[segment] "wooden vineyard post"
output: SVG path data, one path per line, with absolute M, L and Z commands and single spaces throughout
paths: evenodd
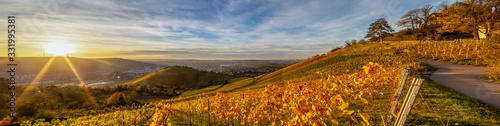
M 420 79 L 414 78 L 404 102 L 400 110 L 398 117 L 394 126 L 404 126 L 410 113 L 411 113 L 411 110 L 422 86 L 424 80 L 422 79 Z
M 417 65 L 417 62 L 414 62 L 413 66 L 417 74 L 421 74 L 420 73 L 418 70 L 418 66 L 420 65 Z
M 207 103 L 208 107 L 208 118 L 207 125 L 209 126 L 210 124 L 210 103 L 208 98 L 207 97 L 207 101 L 208 105 Z
M 124 126 L 125 126 L 124 114 L 122 112 L 122 117 L 123 123 L 122 121 L 123 125 Z
M 454 46 L 451 47 L 450 56 L 449 56 L 451 59 L 453 52 Z
M 476 52 L 476 58 L 475 56 L 476 61 L 476 65 L 478 65 L 478 61 L 477 60 L 479 56 L 478 54 L 479 54 L 477 50 L 478 46 L 477 42 L 476 45 L 474 52 Z
M 189 114 L 190 126 L 192 126 L 192 118 L 191 120 L 192 116 L 191 118 L 192 114 L 192 110 L 191 105 L 188 105 L 189 107 L 188 106 L 189 110 Z
M 396 109 L 396 107 L 398 103 L 405 84 L 408 76 L 408 71 L 407 69 L 403 69 L 402 71 L 400 83 L 398 85 L 397 90 L 393 97 L 395 97 L 395 98 L 391 103 L 391 107 L 389 113 L 386 115 L 387 121 L 386 121 L 389 125 L 392 121 L 393 117 L 392 115 Z
M 200 124 L 201 126 L 203 122 L 201 116 L 202 118 L 202 113 L 200 112 L 197 113 L 199 117 L 197 120 L 197 122 L 201 123 Z
M 465 43 L 468 45 L 465 45 L 464 50 L 466 46 L 467 47 L 465 51 L 466 58 L 466 60 L 469 52 L 469 47 L 471 43 L 469 42 Z

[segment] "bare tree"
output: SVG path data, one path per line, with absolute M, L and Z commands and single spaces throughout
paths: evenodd
M 432 6 L 428 4 L 426 5 L 422 8 L 420 9 L 420 13 L 421 11 L 423 22 L 422 20 L 423 24 L 422 22 L 422 27 L 425 28 L 430 24 L 430 22 L 431 14 L 434 12 L 431 12 L 434 6 Z
M 414 9 L 409 11 L 400 18 L 402 19 L 395 24 L 398 26 L 408 27 L 411 28 L 413 30 L 417 29 L 422 23 L 422 18 L 420 16 L 420 9 Z

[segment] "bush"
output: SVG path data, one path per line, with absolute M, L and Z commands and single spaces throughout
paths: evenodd
M 500 60 L 499 60 L 494 63 L 490 64 L 491 67 L 487 68 L 488 76 L 489 79 L 494 80 L 500 80 Z
M 117 92 L 115 93 L 111 96 L 110 97 L 107 101 L 107 105 L 110 106 L 125 105 L 127 104 L 125 95 L 124 94 L 120 92 Z
M 500 35 L 496 34 L 495 34 L 491 35 L 491 37 L 489 39 L 490 42 L 498 44 L 499 42 L 500 44 Z
M 329 52 L 332 53 L 338 50 L 342 49 L 342 47 L 337 47 L 333 49 Z
M 23 104 L 19 104 L 21 105 L 17 106 L 16 110 L 20 117 L 22 116 L 31 117 L 35 116 L 38 112 L 38 110 L 33 106 L 34 105 L 29 103 L 25 103 Z

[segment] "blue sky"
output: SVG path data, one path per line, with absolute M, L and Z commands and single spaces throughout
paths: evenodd
M 15 15 L 18 21 L 18 52 L 20 56 L 40 56 L 43 52 L 43 45 L 50 43 L 68 43 L 76 45 L 75 51 L 70 55 L 78 57 L 96 58 L 101 57 L 118 57 L 136 59 L 150 59 L 154 58 L 167 59 L 304 59 L 313 55 L 326 53 L 334 47 L 343 45 L 345 40 L 360 39 L 365 35 L 369 24 L 380 18 L 386 18 L 395 30 L 403 29 L 394 25 L 403 14 L 412 9 L 420 8 L 427 4 L 437 5 L 443 1 L 421 0 L 326 0 L 303 0 L 299 1 L 289 0 L 172 0 L 164 1 L 148 0 L 140 1 L 126 0 L 120 1 L 116 0 L 106 1 L 77 0 L 71 1 L 52 0 L 40 1 L 15 0 L 17 1 L 0 2 L 0 14 L 4 16 Z M 3 37 L 7 33 L 0 33 Z M 1 47 L 0 51 L 7 49 Z M 3 26 L 0 30 L 5 31 Z

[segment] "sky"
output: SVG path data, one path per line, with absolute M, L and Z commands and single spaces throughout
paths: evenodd
M 333 48 L 344 45 L 344 40 L 363 39 L 370 24 L 380 18 L 385 18 L 396 31 L 404 28 L 395 25 L 401 16 L 410 10 L 420 8 L 427 4 L 438 5 L 443 1 L 425 0 L 168 0 L 164 1 L 152 0 L 135 1 L 131 0 L 73 0 L 69 1 L 57 0 L 43 0 L 39 1 L 21 0 L 0 1 L 0 15 L 4 17 L 5 21 L 0 22 L 0 31 L 7 31 L 7 22 L 6 17 L 11 15 L 16 16 L 16 57 L 42 57 L 45 51 L 45 56 L 53 56 L 55 52 L 66 51 L 71 57 L 92 58 L 110 58 L 114 57 L 132 59 L 298 59 L 305 59 L 314 55 L 326 53 Z M 7 52 L 7 37 L 0 39 L 0 52 Z M 0 32 L 0 36 L 7 36 L 7 32 Z

